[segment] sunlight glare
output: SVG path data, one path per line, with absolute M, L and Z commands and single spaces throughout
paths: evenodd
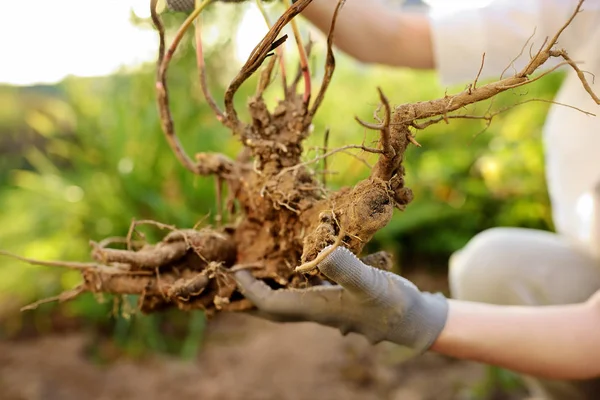
M 70 75 L 86 77 L 107 75 L 125 67 L 131 68 L 156 59 L 157 41 L 155 32 L 149 28 L 136 27 L 130 21 L 131 11 L 139 18 L 149 18 L 148 0 L 108 0 L 92 2 L 77 0 L 33 0 L 29 1 L 12 1 L 4 5 L 0 18 L 0 50 L 5 56 L 0 67 L 0 83 L 19 85 L 30 85 L 40 83 L 55 83 Z M 248 9 L 236 34 L 236 58 L 244 62 L 268 30 L 258 9 L 254 6 Z M 427 0 L 426 3 L 438 10 L 445 10 L 484 5 L 490 0 L 465 0 L 459 1 Z
M 77 0 L 34 0 L 32 1 L 13 1 L 3 6 L 3 11 L 0 15 L 0 36 L 5 39 L 0 41 L 0 50 L 5 56 L 0 67 L 0 82 L 18 85 L 29 85 L 39 83 L 54 83 L 69 75 L 84 76 L 99 76 L 113 73 L 122 66 L 132 67 L 154 59 L 156 55 L 157 39 L 153 30 L 133 26 L 130 21 L 131 9 L 140 17 L 147 17 L 149 13 L 147 0 L 108 0 L 93 2 Z
M 236 57 L 238 61 L 245 62 L 250 55 L 252 51 L 268 31 L 266 24 L 263 17 L 257 7 L 255 6 L 248 9 L 241 22 L 237 32 L 235 45 L 236 47 Z

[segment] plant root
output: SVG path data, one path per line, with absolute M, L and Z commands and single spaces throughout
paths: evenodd
M 326 246 L 345 246 L 358 256 L 375 233 L 388 224 L 396 209 L 403 211 L 413 199 L 413 192 L 405 185 L 403 160 L 409 145 L 419 146 L 413 133 L 439 122 L 458 118 L 491 120 L 497 112 L 489 111 L 483 116 L 452 113 L 467 106 L 540 79 L 549 72 L 531 77 L 549 58 L 560 58 L 575 71 L 591 97 L 600 105 L 600 99 L 592 92 L 583 72 L 564 50 L 554 48 L 561 32 L 569 25 L 581 8 L 583 0 L 579 2 L 571 17 L 554 37 L 546 41 L 523 70 L 514 75 L 481 86 L 477 84 L 480 72 L 466 91 L 429 101 L 393 106 L 382 89 L 378 88 L 379 106 L 373 117 L 374 123 L 358 120 L 363 127 L 379 132 L 379 141 L 375 148 L 353 145 L 327 150 L 327 132 L 324 151 L 311 160 L 302 160 L 304 140 L 309 136 L 312 120 L 324 97 L 334 72 L 333 37 L 336 19 L 343 10 L 344 1 L 339 1 L 334 14 L 327 42 L 326 72 L 314 102 L 310 103 L 310 82 L 305 69 L 305 57 L 301 57 L 301 71 L 284 90 L 285 97 L 270 109 L 262 96 L 269 83 L 277 60 L 273 56 L 262 70 L 257 90 L 247 103 L 250 119 L 244 122 L 238 118 L 233 99 L 240 86 L 276 51 L 282 66 L 282 50 L 277 50 L 286 37 L 278 35 L 312 0 L 297 0 L 275 21 L 226 90 L 222 110 L 207 89 L 200 26 L 195 24 L 200 87 L 215 115 L 242 143 L 243 149 L 235 160 L 213 153 L 201 153 L 192 158 L 182 149 L 175 133 L 168 96 L 167 67 L 181 39 L 194 20 L 211 1 L 205 0 L 184 23 L 166 52 L 165 32 L 152 0 L 152 17 L 160 38 L 156 83 L 158 108 L 164 134 L 175 155 L 185 168 L 198 175 L 215 177 L 217 181 L 217 208 L 221 216 L 221 186 L 228 188 L 225 209 L 229 212 L 228 225 L 223 225 L 218 217 L 218 228 L 182 229 L 149 221 L 135 221 L 125 240 L 92 242 L 92 263 L 38 261 L 12 255 L 21 260 L 40 265 L 70 268 L 82 271 L 82 285 L 50 300 L 66 301 L 86 292 L 120 295 L 139 295 L 139 308 L 146 313 L 172 306 L 183 310 L 204 309 L 209 315 L 219 311 L 243 311 L 254 307 L 236 288 L 231 272 L 247 269 L 274 288 L 299 288 L 324 284 L 328 279 L 318 271 L 318 263 L 327 255 Z M 353 149 L 377 154 L 378 159 L 367 178 L 350 187 L 345 187 L 333 192 L 328 191 L 311 166 L 339 152 L 348 152 Z M 142 223 L 151 223 L 170 231 L 159 243 L 151 244 L 131 240 L 136 227 Z M 392 267 L 392 258 L 386 252 L 363 256 L 364 263 L 389 271 Z M 296 93 L 297 84 L 304 77 L 305 93 Z M 302 55 L 310 53 L 310 41 L 307 48 L 298 40 Z M 107 247 L 126 243 L 126 249 Z

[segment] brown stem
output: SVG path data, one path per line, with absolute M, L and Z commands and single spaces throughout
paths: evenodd
M 572 15 L 553 38 L 544 42 L 544 44 L 523 69 L 512 77 L 502 79 L 477 88 L 470 88 L 458 94 L 431 101 L 404 105 L 397 107 L 394 114 L 398 116 L 395 123 L 402 124 L 412 124 L 413 121 L 447 114 L 469 105 L 491 98 L 502 92 L 534 82 L 562 65 L 570 65 L 576 72 L 586 90 L 599 105 L 600 99 L 592 91 L 583 73 L 568 56 L 564 50 L 551 50 L 556 44 L 560 33 L 569 25 L 580 10 L 584 0 L 580 0 Z M 551 57 L 559 57 L 564 59 L 565 61 L 532 79 L 528 78 Z
M 327 177 L 328 158 L 324 156 L 323 161 L 323 170 L 324 172 L 322 176 L 322 183 L 324 187 L 326 187 L 327 181 L 326 177 Z M 330 130 L 328 127 L 325 131 L 324 138 L 323 155 L 327 154 Z
M 196 55 L 200 83 L 203 94 L 208 104 L 215 114 L 218 121 L 225 123 L 226 121 L 223 112 L 216 103 L 208 87 L 206 76 L 206 68 L 203 51 L 201 32 L 200 20 L 196 20 L 195 29 Z
M 479 79 L 484 66 L 485 60 L 485 53 L 483 53 L 481 62 L 480 67 L 476 76 L 475 80 L 473 81 L 472 88 L 475 89 L 477 85 L 477 83 Z
M 284 54 L 283 47 L 278 47 L 276 50 L 277 57 L 279 61 L 280 70 L 283 87 L 284 91 L 284 94 L 287 98 L 287 80 L 285 62 L 285 58 Z M 262 3 L 262 0 L 256 0 L 257 6 L 263 17 L 268 28 L 270 29 L 272 25 L 270 21 L 267 13 Z
M 141 250 L 136 252 L 125 250 L 103 248 L 92 242 L 93 251 L 92 256 L 97 260 L 105 264 L 116 263 L 128 264 L 136 268 L 156 268 L 165 265 L 182 258 L 186 254 L 188 247 L 185 242 L 178 242 L 168 243 L 163 245 Z
M 299 53 L 299 60 L 303 78 L 305 86 L 304 90 L 303 99 L 303 103 L 308 106 L 308 102 L 309 104 L 312 88 L 310 73 L 308 62 L 308 57 L 295 19 L 292 19 L 290 22 Z M 285 0 L 286 5 L 289 7 L 291 4 L 290 0 Z
M 230 84 L 226 91 L 224 100 L 225 106 L 226 117 L 231 125 L 235 127 L 235 131 L 239 132 L 246 126 L 239 121 L 233 100 L 235 94 L 239 88 L 260 66 L 271 51 L 273 45 L 282 29 L 296 16 L 304 10 L 313 0 L 298 0 L 281 15 L 265 36 L 254 49 L 243 67 Z
M 551 52 L 553 56 L 559 56 L 566 60 L 566 61 L 575 71 L 583 86 L 586 91 L 592 98 L 596 103 L 600 105 L 600 99 L 593 91 L 586 78 L 584 73 L 576 64 L 567 54 L 563 49 L 558 51 L 553 51 Z
M 274 67 L 278 57 L 271 57 L 270 61 L 261 73 L 256 92 L 256 96 L 258 97 L 262 96 L 264 92 L 267 88 L 271 82 L 271 78 Z
M 333 40 L 335 29 L 335 27 L 339 12 L 344 4 L 346 0 L 338 0 L 338 2 L 333 15 L 327 41 L 327 52 L 325 70 L 325 74 L 319 91 L 311 108 L 308 116 L 308 120 L 311 120 L 316 113 L 324 98 L 332 78 L 336 64 L 333 49 Z
M 303 77 L 303 73 L 301 65 L 299 65 L 298 68 L 297 72 L 291 84 L 287 91 L 293 94 L 297 93 L 297 87 L 300 81 Z M 308 59 L 311 55 L 312 48 L 314 44 L 314 42 L 309 35 L 305 48 L 305 51 Z
M 188 17 L 177 32 L 173 41 L 169 48 L 165 53 L 165 33 L 164 26 L 156 11 L 156 6 L 157 0 L 151 0 L 150 5 L 151 17 L 155 26 L 158 31 L 160 44 L 159 45 L 158 65 L 156 79 L 157 100 L 162 129 L 170 146 L 178 159 L 184 167 L 194 173 L 198 173 L 197 167 L 190 157 L 185 152 L 176 134 L 170 107 L 166 75 L 168 67 L 174 53 L 184 34 L 193 21 L 200 13 L 213 0 L 204 0 L 199 7 L 194 10 Z
M 60 303 L 66 302 L 74 299 L 86 291 L 84 285 L 78 285 L 78 286 L 70 290 L 64 292 L 56 296 L 40 300 L 28 305 L 21 308 L 20 311 L 26 311 L 33 310 L 37 309 L 40 305 L 45 304 L 56 301 Z
M 490 122 L 494 117 L 515 107 L 532 102 L 543 102 L 565 107 L 570 108 L 590 116 L 596 116 L 596 114 L 589 112 L 577 107 L 551 100 L 541 99 L 531 99 L 516 103 L 506 107 L 504 107 L 493 112 L 488 112 L 483 115 L 476 115 L 462 114 L 442 116 L 419 123 L 415 122 L 410 125 L 421 130 L 447 119 L 460 119 L 483 120 Z
M 391 108 L 388 100 L 381 89 L 382 88 L 378 88 L 378 91 L 380 98 L 385 110 L 384 119 L 382 123 L 381 132 L 381 140 L 383 151 L 384 152 L 383 156 L 388 157 L 392 157 L 394 154 L 394 150 L 390 143 L 390 127 L 389 129 L 391 118 Z
M 27 263 L 33 265 L 56 267 L 78 270 L 95 269 L 110 269 L 115 272 L 123 271 L 117 267 L 113 268 L 103 265 L 95 263 L 76 262 L 62 261 L 50 261 L 38 260 L 25 257 L 18 255 L 2 250 L 0 250 L 0 255 L 10 257 Z

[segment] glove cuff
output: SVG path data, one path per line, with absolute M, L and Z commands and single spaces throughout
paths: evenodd
M 389 340 L 396 343 L 407 346 L 415 350 L 419 355 L 429 350 L 442 331 L 446 323 L 448 315 L 448 300 L 440 293 L 436 293 L 420 292 L 418 297 L 408 309 L 400 325 L 392 331 Z

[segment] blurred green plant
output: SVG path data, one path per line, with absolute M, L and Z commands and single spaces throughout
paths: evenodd
M 210 224 L 215 211 L 214 183 L 211 179 L 194 177 L 179 165 L 165 142 L 158 122 L 154 91 L 154 65 L 148 65 L 136 71 L 126 71 L 107 77 L 90 79 L 70 78 L 55 86 L 26 88 L 0 87 L 0 95 L 0 235 L 0 248 L 32 258 L 79 260 L 88 259 L 88 241 L 126 234 L 132 219 L 151 219 L 187 228 L 202 220 Z M 491 226 L 506 225 L 552 229 L 544 179 L 540 132 L 549 104 L 532 102 L 496 116 L 486 131 L 484 122 L 460 121 L 433 126 L 417 137 L 423 148 L 411 147 L 406 156 L 407 183 L 416 196 L 405 212 L 396 214 L 391 223 L 377 234 L 369 249 L 383 248 L 395 254 L 403 268 L 422 259 L 436 271 L 445 272 L 447 256 L 478 232 Z M 367 120 L 377 105 L 376 87 L 380 85 L 393 104 L 441 97 L 445 89 L 438 84 L 434 73 L 376 67 L 364 68 L 338 52 L 338 67 L 326 98 L 314 122 L 314 133 L 306 145 L 307 160 L 317 154 L 311 146 L 323 146 L 324 131 L 331 129 L 329 147 L 377 140 L 377 135 L 360 127 L 353 119 L 355 115 Z M 67 304 L 43 306 L 38 313 L 57 312 L 107 328 L 122 347 L 141 355 L 147 349 L 193 355 L 205 323 L 201 314 L 191 317 L 175 312 L 146 316 L 128 316 L 123 307 L 134 308 L 135 297 L 122 298 L 116 308 L 112 301 L 100 302 L 88 295 Z M 198 86 L 194 51 L 190 37 L 186 37 L 169 72 L 174 121 L 180 138 L 187 151 L 218 151 L 234 157 L 240 145 L 216 120 L 205 103 Z M 4 257 L 0 265 L 0 320 L 4 321 L 1 333 L 7 337 L 23 331 L 24 318 L 33 318 L 37 330 L 49 329 L 42 318 L 15 313 L 15 309 L 36 298 L 51 296 L 78 283 L 79 273 L 27 266 Z M 207 75 L 217 102 L 240 65 L 232 57 L 234 47 L 229 37 L 244 9 L 227 13 L 227 27 L 209 11 L 204 29 L 211 32 L 210 45 L 206 45 Z M 329 161 L 328 169 L 338 172 L 327 177 L 332 187 L 347 186 L 368 175 L 364 161 L 374 163 L 374 156 L 338 154 Z M 527 98 L 551 99 L 563 78 L 556 73 L 527 87 Z M 314 47 L 311 66 L 315 79 L 320 79 L 325 51 L 322 41 Z M 493 108 L 502 108 L 520 100 L 524 92 L 514 91 L 495 98 Z M 238 94 L 239 110 L 253 90 L 254 79 L 249 81 Z M 150 241 L 161 237 L 154 227 L 141 228 Z M 276 81 L 268 93 L 272 102 L 282 93 Z M 167 24 L 172 27 L 181 21 L 182 16 L 168 15 Z M 489 104 L 480 104 L 470 113 L 484 114 Z M 288 57 L 288 71 L 294 71 L 295 57 Z M 170 341 L 166 326 L 173 326 L 175 339 Z M 149 21 L 136 20 L 142 26 Z

